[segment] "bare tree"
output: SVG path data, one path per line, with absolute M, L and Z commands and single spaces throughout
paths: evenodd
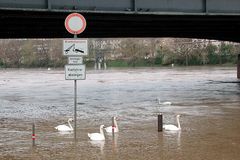
M 35 64 L 36 60 L 36 55 L 34 53 L 33 45 L 33 41 L 31 40 L 28 40 L 24 41 L 24 42 L 22 46 L 22 64 L 26 67 L 33 67 L 37 64 Z
M 174 50 L 175 48 L 175 52 L 179 57 L 181 59 L 185 59 L 185 65 L 188 66 L 189 64 L 189 59 L 191 56 L 191 54 L 195 46 L 193 42 L 192 44 L 192 39 L 175 39 L 174 42 L 175 40 L 175 45 Z
M 52 39 L 48 41 L 49 47 L 48 54 L 49 52 L 49 63 L 48 65 L 52 67 L 58 67 L 62 66 L 67 63 L 67 58 L 63 55 L 62 46 L 62 40 L 61 40 Z
M 8 41 L 6 40 L 0 40 L 0 65 L 3 64 L 1 65 L 6 65 L 6 58 L 7 60 L 6 54 L 6 50 L 7 46 L 6 48 Z
M 22 41 L 20 40 L 6 40 L 8 41 L 4 42 L 4 45 L 2 50 L 4 62 L 5 63 L 10 66 L 13 67 L 20 67 L 21 63 L 22 56 L 21 53 L 21 48 L 22 50 L 21 45 Z

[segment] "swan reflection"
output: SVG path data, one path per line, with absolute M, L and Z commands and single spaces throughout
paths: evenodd
M 181 145 L 181 131 L 178 131 L 177 138 L 177 144 L 179 148 Z
M 112 148 L 113 152 L 117 152 L 118 150 L 117 151 L 118 147 L 118 134 L 115 133 L 112 137 Z
M 177 149 L 181 149 L 181 130 L 177 130 L 179 131 L 166 131 L 165 130 L 163 139 L 164 145 L 170 146 L 168 145 L 173 145 L 177 147 Z
M 103 156 L 104 152 L 104 149 L 105 141 L 90 141 L 91 145 L 95 147 L 100 148 L 101 153 Z

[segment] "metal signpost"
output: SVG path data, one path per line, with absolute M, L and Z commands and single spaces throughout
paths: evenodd
M 87 40 L 82 40 L 76 39 L 78 34 L 82 33 L 85 30 L 86 26 L 86 21 L 84 17 L 81 14 L 77 13 L 73 13 L 69 15 L 68 15 L 65 20 L 65 27 L 69 33 L 74 34 L 74 39 L 70 39 L 66 40 L 63 41 L 63 54 L 67 56 L 68 56 L 68 65 L 65 65 L 65 79 L 68 80 L 74 80 L 74 136 L 75 142 L 77 139 L 77 131 L 76 133 L 77 127 L 77 80 L 85 80 L 86 78 L 86 68 L 84 64 L 82 64 L 84 59 L 80 56 L 86 56 L 88 53 L 88 45 Z

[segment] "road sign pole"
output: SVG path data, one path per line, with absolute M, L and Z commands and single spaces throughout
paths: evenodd
M 76 142 L 77 139 L 77 80 L 74 80 L 74 138 Z M 77 36 L 78 35 L 74 34 L 74 38 L 77 38 Z
M 65 65 L 65 79 L 68 80 L 74 80 L 74 137 L 75 143 L 77 140 L 77 79 L 85 79 L 85 73 L 86 75 L 85 69 L 85 65 L 81 65 L 78 63 L 81 63 L 81 58 L 75 58 L 75 60 L 71 61 L 71 58 L 69 58 L 69 62 L 73 65 Z M 86 26 L 86 21 L 84 17 L 81 14 L 77 13 L 73 13 L 69 15 L 68 15 L 65 20 L 65 27 L 68 32 L 72 34 L 74 34 L 74 39 L 77 39 L 77 34 L 81 33 L 85 30 Z M 64 55 L 69 56 L 79 56 L 86 55 L 88 51 L 87 50 L 87 41 L 79 41 L 71 40 L 68 44 L 65 40 L 63 46 L 64 50 L 63 51 Z M 86 47 L 84 49 L 83 45 L 84 46 Z M 68 45 L 67 47 L 65 46 Z
M 77 136 L 77 130 L 76 132 L 77 128 L 77 80 L 74 80 L 74 138 L 76 142 Z

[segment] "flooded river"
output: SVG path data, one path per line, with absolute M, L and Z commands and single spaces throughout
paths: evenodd
M 157 159 L 168 160 L 238 160 L 240 156 L 240 84 L 236 77 L 236 67 L 199 67 L 179 68 L 174 68 L 115 69 L 103 71 L 88 70 L 86 80 L 78 81 L 77 130 L 77 141 L 74 141 L 74 133 L 62 134 L 56 131 L 54 127 L 60 124 L 67 124 L 67 119 L 73 117 L 74 112 L 73 89 L 73 81 L 65 79 L 64 70 L 31 70 L 27 69 L 13 70 L 0 70 L 0 160 L 7 160 L 17 159 L 22 160 L 30 159 L 37 160 L 89 160 L 94 159 L 111 160 L 115 159 L 124 160 L 153 160 Z M 118 123 L 120 132 L 114 135 L 105 134 L 106 140 L 101 142 L 93 142 L 88 139 L 87 133 L 99 132 L 99 125 L 111 126 L 111 116 L 118 116 Z M 157 132 L 157 116 L 159 112 L 163 113 L 165 124 L 176 124 L 175 115 L 180 114 L 181 131 L 173 132 Z M 36 126 L 36 147 L 32 147 L 31 133 L 33 121 Z M 160 106 L 158 103 L 157 99 L 173 102 L 171 106 Z

